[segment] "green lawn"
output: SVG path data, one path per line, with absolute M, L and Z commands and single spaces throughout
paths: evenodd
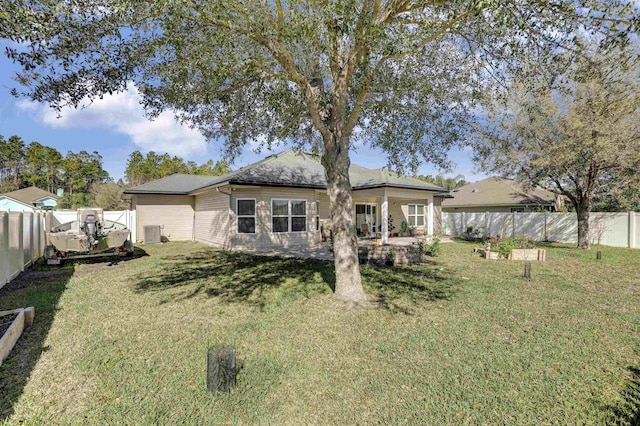
M 533 265 L 531 282 L 522 279 L 522 262 L 482 260 L 472 252 L 473 244 L 460 242 L 443 245 L 443 252 L 432 264 L 413 267 L 362 267 L 367 292 L 378 300 L 378 309 L 346 310 L 331 299 L 332 264 L 219 252 L 193 242 L 143 246 L 135 259 L 112 265 L 105 263 L 80 263 L 57 269 L 35 268 L 0 291 L 0 309 L 35 305 L 37 322 L 27 330 L 7 361 L 0 368 L 0 417 L 9 423 L 210 424 L 230 423 L 301 424 L 571 424 L 638 423 L 640 413 L 640 251 L 604 247 L 602 261 L 596 261 L 595 251 L 581 251 L 567 247 L 548 247 L 547 262 Z M 215 343 L 235 344 L 240 368 L 237 388 L 230 394 L 206 393 L 206 348 Z

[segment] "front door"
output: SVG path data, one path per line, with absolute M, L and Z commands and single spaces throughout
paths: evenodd
M 356 224 L 358 236 L 367 237 L 374 234 L 379 231 L 378 227 L 377 204 L 373 203 L 361 203 L 355 205 L 356 209 Z M 368 235 L 364 232 L 368 227 Z

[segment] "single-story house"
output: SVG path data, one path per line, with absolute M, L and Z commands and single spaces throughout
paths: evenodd
M 37 209 L 42 209 L 49 210 L 55 208 L 59 198 L 54 194 L 36 187 L 34 186 L 29 187 L 5 193 L 0 195 L 0 209 L 4 210 L 19 211 L 33 211 Z
M 557 194 L 538 188 L 528 191 L 519 183 L 513 180 L 499 177 L 490 177 L 461 187 L 449 192 L 454 197 L 443 200 L 442 207 L 443 212 L 523 212 L 545 210 L 553 210 Z
M 223 176 L 200 176 L 176 174 L 129 189 L 125 192 L 137 214 L 137 235 L 144 236 L 144 226 L 160 225 L 164 240 L 192 240 L 228 249 L 268 249 L 273 247 L 314 246 L 322 241 L 321 228 L 330 217 L 324 170 L 318 155 L 292 150 L 287 150 Z M 358 234 L 377 234 L 386 242 L 391 232 L 399 232 L 403 221 L 428 235 L 432 235 L 439 221 L 441 197 L 447 194 L 443 188 L 416 179 L 399 175 L 385 169 L 369 169 L 352 163 L 350 173 L 355 208 L 354 213 Z M 389 229 L 390 217 L 394 229 Z

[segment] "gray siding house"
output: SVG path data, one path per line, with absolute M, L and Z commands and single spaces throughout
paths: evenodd
M 288 150 L 223 176 L 173 175 L 124 191 L 137 213 L 138 235 L 143 236 L 143 226 L 160 224 L 165 240 L 192 240 L 227 249 L 265 249 L 276 247 L 314 246 L 322 241 L 321 229 L 329 219 L 329 202 L 323 168 L 317 155 L 292 150 Z M 403 221 L 427 235 L 433 235 L 437 227 L 441 201 L 446 192 L 443 188 L 412 178 L 401 176 L 385 169 L 369 169 L 352 164 L 350 172 L 355 208 L 356 226 L 359 232 L 379 235 L 385 243 L 391 232 L 398 232 Z M 393 230 L 388 229 L 389 217 L 393 217 Z

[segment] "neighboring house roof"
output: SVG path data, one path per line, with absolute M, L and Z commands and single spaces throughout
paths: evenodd
M 211 187 L 226 184 L 296 187 L 319 189 L 326 189 L 324 170 L 318 155 L 291 150 L 287 150 L 281 153 L 272 155 L 258 162 L 239 169 L 224 176 L 212 177 L 176 174 L 126 190 L 124 194 L 178 194 L 187 195 Z M 358 165 L 352 164 L 349 171 L 352 188 L 356 190 L 383 187 L 391 187 L 424 190 L 439 192 L 447 192 L 444 188 L 413 178 L 400 175 L 385 169 L 368 169 Z
M 0 209 L 2 209 L 6 208 L 7 200 L 10 200 L 20 205 L 22 205 L 33 210 L 35 205 L 31 204 L 25 203 L 8 196 L 5 194 L 0 194 Z
M 57 201 L 58 197 L 54 194 L 36 187 L 34 186 L 29 187 L 9 192 L 2 194 L 8 197 L 21 202 L 32 206 L 36 204 L 36 202 L 41 200 L 45 198 L 51 198 Z
M 526 191 L 521 184 L 511 179 L 496 177 L 490 177 L 485 179 L 453 190 L 450 194 L 455 198 L 443 200 L 442 207 L 503 206 L 544 205 L 553 205 L 555 198 L 555 194 L 551 192 L 538 188 L 536 188 L 531 191 Z

